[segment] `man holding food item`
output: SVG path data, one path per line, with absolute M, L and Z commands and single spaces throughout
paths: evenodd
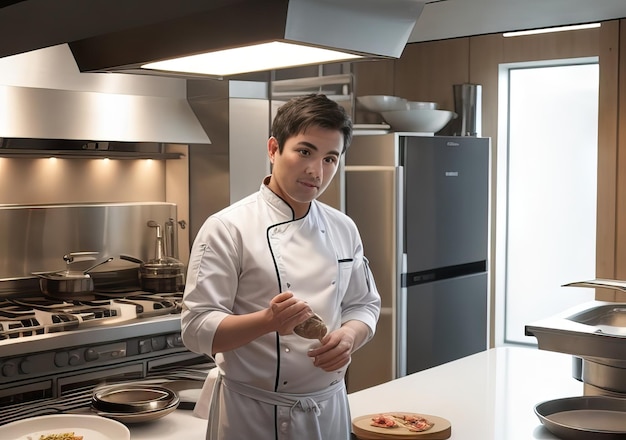
M 380 312 L 380 297 L 364 255 L 360 235 L 354 222 L 344 214 L 316 200 L 329 185 L 352 138 L 352 122 L 343 108 L 323 95 L 315 94 L 292 99 L 279 108 L 272 126 L 272 135 L 266 144 L 273 173 L 264 179 L 259 191 L 209 217 L 198 233 L 191 251 L 182 314 L 182 335 L 185 345 L 192 351 L 209 355 L 215 359 L 218 374 L 214 383 L 207 381 L 204 391 L 214 386 L 206 402 L 198 402 L 208 407 L 207 440 L 270 439 L 327 440 L 346 440 L 350 438 L 351 422 L 344 379 L 353 352 L 372 338 Z

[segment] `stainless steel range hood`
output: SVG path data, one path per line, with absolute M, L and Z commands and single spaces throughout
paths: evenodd
M 189 15 L 69 42 L 69 46 L 81 72 L 103 72 L 107 71 L 145 73 L 140 67 L 147 63 L 225 49 L 274 41 L 287 42 L 338 50 L 370 57 L 399 58 L 427 0 L 233 0 L 217 2 L 206 2 L 207 8 Z
M 0 156 L 18 156 L 28 154 L 30 150 L 56 150 L 73 155 L 83 149 L 86 155 L 106 154 L 134 158 L 139 153 L 150 156 L 158 154 L 163 144 L 211 144 L 210 139 L 187 100 L 186 79 L 138 77 L 134 75 L 92 73 L 80 73 L 66 44 L 60 45 L 0 59 Z

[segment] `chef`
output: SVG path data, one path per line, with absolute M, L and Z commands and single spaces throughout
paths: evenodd
M 192 247 L 181 316 L 183 341 L 190 350 L 215 358 L 217 377 L 204 386 L 212 391 L 200 405 L 208 409 L 207 440 L 270 439 L 349 440 L 351 427 L 344 377 L 354 352 L 373 337 L 380 310 L 380 297 L 364 254 L 360 235 L 354 222 L 343 213 L 316 200 L 329 185 L 352 138 L 352 122 L 342 107 L 320 93 L 292 99 L 279 108 L 273 123 L 267 149 L 273 172 L 263 180 L 259 191 L 209 217 L 200 230 Z M 315 316 L 323 319 L 327 331 L 314 339 L 294 333 L 294 328 Z

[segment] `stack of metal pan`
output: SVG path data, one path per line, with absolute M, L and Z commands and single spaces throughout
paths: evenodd
M 92 410 L 99 415 L 117 420 L 124 423 L 142 423 L 158 419 L 165 416 L 175 410 L 178 406 L 180 401 L 177 393 L 167 388 L 158 386 L 133 384 L 118 384 L 99 387 L 94 391 L 91 404 Z

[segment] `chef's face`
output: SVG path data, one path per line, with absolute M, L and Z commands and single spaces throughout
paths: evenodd
M 270 189 L 286 201 L 295 210 L 296 219 L 304 216 L 308 210 L 310 202 L 320 196 L 330 183 L 337 170 L 344 140 L 341 130 L 327 129 L 317 126 L 310 126 L 303 132 L 286 140 L 282 153 L 279 150 L 277 140 L 272 136 L 268 141 L 268 155 L 273 166 L 271 179 L 269 185 Z

